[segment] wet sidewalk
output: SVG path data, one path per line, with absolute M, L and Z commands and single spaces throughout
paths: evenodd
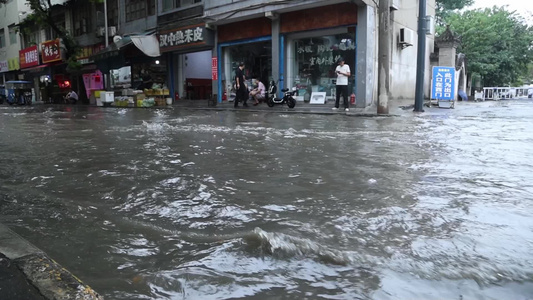
M 43 252 L 11 230 L 7 226 L 0 224 L 0 299 L 19 300 L 68 300 L 72 299 L 97 300 L 104 299 L 89 287 L 85 285 L 77 278 L 49 257 Z
M 221 103 L 213 103 L 207 100 L 176 100 L 171 106 L 175 108 L 194 109 L 217 110 L 232 110 L 237 111 L 260 112 L 294 113 L 305 114 L 313 114 L 334 115 L 339 114 L 343 115 L 362 116 L 377 116 L 377 109 L 375 105 L 371 105 L 364 108 L 357 107 L 351 104 L 348 112 L 345 111 L 342 102 L 338 110 L 331 110 L 334 106 L 334 101 L 329 101 L 324 104 L 312 104 L 308 102 L 298 101 L 294 108 L 289 108 L 287 105 L 277 104 L 270 108 L 266 103 L 261 103 L 256 106 L 253 105 L 253 101 L 248 101 L 248 106 L 244 107 L 241 102 L 236 109 L 233 101 L 224 101 Z M 394 114 L 400 107 L 406 106 L 414 104 L 414 100 L 396 100 L 390 102 L 390 114 Z

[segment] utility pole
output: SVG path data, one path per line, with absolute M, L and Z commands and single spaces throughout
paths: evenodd
M 105 41 L 105 47 L 106 49 L 109 45 L 108 26 L 107 7 L 107 0 L 104 0 L 104 27 L 105 35 L 104 33 Z M 109 74 L 105 74 L 105 89 L 108 90 L 109 90 L 110 86 L 110 72 L 109 70 Z
M 105 36 L 105 47 L 108 47 L 109 45 L 108 27 L 107 7 L 107 0 L 104 0 L 104 18 Z
M 379 45 L 378 54 L 378 97 L 377 114 L 389 114 L 389 104 L 388 106 L 390 83 L 390 68 L 391 56 L 390 9 L 390 0 L 379 0 L 379 36 L 378 47 Z
M 415 105 L 414 112 L 424 112 L 423 106 L 424 98 L 425 57 L 426 47 L 426 0 L 419 0 L 419 13 L 418 20 L 419 18 L 418 29 L 418 41 L 417 64 L 416 82 L 415 101 Z

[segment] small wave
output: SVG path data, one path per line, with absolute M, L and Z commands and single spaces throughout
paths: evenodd
M 277 233 L 267 232 L 259 228 L 255 228 L 252 232 L 244 237 L 245 242 L 250 246 L 254 248 L 259 249 L 262 253 L 271 255 L 275 257 L 286 258 L 299 256 L 314 257 L 325 263 L 343 265 L 347 265 L 361 259 L 356 253 L 351 253 L 343 251 L 332 249 L 307 239 L 294 237 L 281 233 Z

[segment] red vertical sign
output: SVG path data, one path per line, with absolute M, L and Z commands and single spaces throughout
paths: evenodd
M 212 80 L 218 80 L 218 58 L 216 57 L 212 57 Z

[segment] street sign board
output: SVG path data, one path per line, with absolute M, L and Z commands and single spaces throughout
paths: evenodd
M 455 67 L 446 67 L 436 66 L 433 67 L 432 88 L 431 98 L 438 100 L 454 100 L 455 96 Z

